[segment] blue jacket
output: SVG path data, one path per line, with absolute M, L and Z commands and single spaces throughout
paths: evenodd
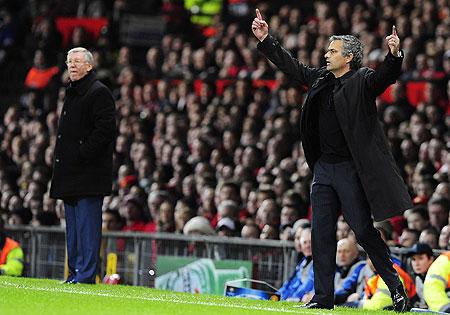
M 312 257 L 305 257 L 297 265 L 293 274 L 283 285 L 279 290 L 282 300 L 285 300 L 291 298 L 301 299 L 305 294 L 314 291 L 314 277 Z
M 348 296 L 353 293 L 357 292 L 358 287 L 364 280 L 362 276 L 361 272 L 366 265 L 366 261 L 359 261 L 353 265 L 348 274 L 342 281 L 340 284 L 340 287 L 335 287 L 335 304 L 340 304 L 345 303 Z

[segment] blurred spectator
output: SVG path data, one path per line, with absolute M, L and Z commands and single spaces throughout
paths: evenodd
M 399 245 L 403 246 L 401 247 L 406 247 L 408 248 L 412 246 L 419 241 L 420 233 L 418 230 L 407 228 L 405 228 L 399 238 Z
M 200 216 L 196 216 L 189 220 L 185 225 L 183 229 L 183 233 L 186 235 L 211 235 L 215 234 L 209 222 L 206 218 Z
M 229 237 L 236 236 L 236 232 L 237 228 L 236 224 L 232 219 L 228 217 L 225 217 L 218 221 L 216 228 L 217 232 L 219 236 L 225 236 Z
M 122 229 L 123 225 L 120 214 L 117 210 L 112 210 L 108 209 L 102 212 L 102 230 L 105 231 L 119 231 Z
M 242 238 L 253 239 L 259 239 L 260 237 L 260 230 L 257 224 L 251 221 L 248 221 L 243 227 L 241 232 L 241 236 Z
M 442 229 L 439 236 L 439 240 L 438 245 L 439 245 L 439 249 L 445 250 L 449 249 L 450 233 L 450 225 L 447 225 L 442 228 Z
M 410 257 L 412 267 L 415 278 L 415 282 L 417 297 L 413 304 L 414 308 L 415 307 L 426 309 L 428 308 L 424 298 L 423 289 L 425 278 L 430 267 L 434 260 L 433 252 L 430 246 L 426 244 L 422 243 L 417 243 L 407 252 L 407 257 Z
M 424 243 L 428 245 L 433 249 L 438 249 L 439 232 L 435 229 L 435 228 L 431 227 L 422 231 L 420 235 L 419 240 L 420 243 Z
M 435 228 L 440 231 L 443 227 L 448 224 L 448 220 L 450 207 L 449 201 L 443 198 L 431 198 L 428 203 L 428 209 L 430 220 L 430 224 Z
M 422 206 L 417 206 L 409 210 L 407 215 L 406 218 L 409 230 L 410 229 L 412 229 L 417 231 L 421 231 L 430 226 L 428 213 L 426 208 Z

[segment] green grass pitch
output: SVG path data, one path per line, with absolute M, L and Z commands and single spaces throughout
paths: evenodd
M 355 309 L 337 308 L 333 311 L 325 310 L 305 310 L 294 307 L 299 303 L 285 302 L 259 301 L 210 295 L 197 295 L 171 292 L 139 287 L 117 285 L 113 286 L 103 285 L 76 285 L 62 284 L 58 281 L 43 279 L 19 278 L 0 276 L 0 315 L 52 314 L 74 314 L 78 315 L 91 314 L 110 314 L 183 315 L 235 315 L 305 314 L 328 315 L 395 314 L 387 311 L 370 312 Z

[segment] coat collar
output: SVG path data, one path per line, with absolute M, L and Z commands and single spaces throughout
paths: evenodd
M 355 72 L 354 70 L 349 70 L 351 71 L 346 72 L 344 75 L 339 78 L 336 79 L 339 80 L 341 84 L 341 85 L 345 83 L 345 81 L 349 79 Z
M 69 87 L 73 89 L 80 95 L 84 95 L 92 84 L 97 78 L 95 71 L 91 70 L 88 74 L 79 80 L 78 81 L 70 82 L 70 83 Z

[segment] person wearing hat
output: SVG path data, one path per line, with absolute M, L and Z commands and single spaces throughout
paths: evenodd
M 423 290 L 423 296 L 430 310 L 450 313 L 450 298 L 447 293 L 447 290 L 450 286 L 450 250 L 441 254 L 433 263 L 428 270 L 424 283 Z
M 24 254 L 22 249 L 18 243 L 12 239 L 6 236 L 4 229 L 4 222 L 0 217 L 0 275 L 17 276 L 21 276 L 23 271 L 24 265 Z
M 415 282 L 417 299 L 413 302 L 414 307 L 423 308 L 428 308 L 424 298 L 423 291 L 424 284 L 425 278 L 430 267 L 434 260 L 433 252 L 431 248 L 428 244 L 417 242 L 419 243 L 414 244 L 408 252 L 406 256 L 410 258 L 412 268 L 415 276 Z
M 216 228 L 216 230 L 219 236 L 224 236 L 231 237 L 236 236 L 236 234 L 237 226 L 235 221 L 228 217 L 224 217 L 218 221 Z

